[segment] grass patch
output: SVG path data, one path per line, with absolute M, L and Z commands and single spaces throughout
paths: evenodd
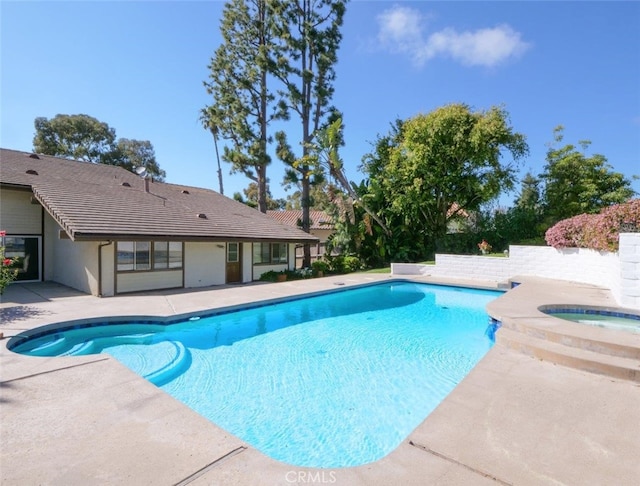
M 372 269 L 365 270 L 359 273 L 381 274 L 387 274 L 391 272 L 391 270 L 390 265 L 389 267 L 385 267 Z

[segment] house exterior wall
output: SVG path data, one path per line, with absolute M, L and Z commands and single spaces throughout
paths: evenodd
M 100 296 L 106 297 L 115 295 L 115 277 L 116 245 L 114 241 L 109 244 L 105 244 L 100 250 L 102 255 L 102 264 L 101 268 L 102 276 L 102 293 Z
M 62 229 L 59 225 L 48 213 L 44 215 L 44 231 L 42 248 L 44 265 L 42 279 L 48 281 L 54 281 L 92 295 L 98 295 L 98 242 L 76 242 L 60 237 Z
M 173 288 L 182 288 L 182 269 L 175 269 L 177 270 L 135 272 L 121 273 L 117 274 L 117 293 L 123 293 L 150 290 L 155 290 Z
M 253 255 L 252 248 L 253 244 L 250 242 L 243 242 L 242 245 L 242 282 L 245 283 L 251 282 L 253 279 Z
M 74 242 L 68 239 L 58 239 L 53 242 L 53 254 L 46 256 L 47 261 L 52 260 L 52 267 L 53 273 L 47 277 L 47 280 L 51 280 L 87 293 L 94 295 L 98 295 L 98 242 Z
M 46 281 L 54 281 L 92 295 L 111 296 L 115 294 L 114 280 L 115 272 L 115 247 L 113 243 L 107 244 L 100 249 L 100 245 L 109 242 L 74 242 L 69 239 L 61 238 L 62 229 L 59 225 L 50 215 L 45 213 L 44 219 L 43 252 L 43 272 L 42 279 Z M 102 252 L 102 267 L 99 271 L 98 254 Z M 100 270 L 102 275 L 102 287 L 99 286 L 98 281 Z
M 31 204 L 32 191 L 15 190 L 3 188 L 0 192 L 1 196 L 0 213 L 1 230 L 5 230 L 8 234 L 19 235 L 41 235 L 42 231 L 42 207 L 38 204 Z
M 186 242 L 184 249 L 184 258 L 185 288 L 191 288 L 225 284 L 226 278 L 226 249 L 225 244 L 209 242 Z
M 294 244 L 289 244 L 288 247 L 288 269 L 292 269 L 291 270 L 296 268 L 296 258 L 295 251 L 296 245 Z
M 320 243 L 325 243 L 331 234 L 333 234 L 334 230 L 332 229 L 310 229 L 310 234 L 319 238 L 320 239 Z
M 53 280 L 55 257 L 56 256 L 55 251 L 56 243 L 59 238 L 59 232 L 61 228 L 57 222 L 47 213 L 45 213 L 44 220 L 44 231 L 42 249 L 43 247 L 43 273 L 42 278 L 44 281 Z

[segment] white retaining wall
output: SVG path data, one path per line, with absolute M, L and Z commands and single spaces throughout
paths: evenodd
M 436 254 L 436 263 L 432 270 L 431 275 L 494 281 L 507 281 L 512 274 L 509 258 L 501 257 L 476 256 Z
M 620 251 L 615 253 L 573 248 L 559 250 L 549 247 L 523 246 L 510 246 L 509 258 L 478 256 L 448 255 L 436 254 L 436 265 L 419 265 L 405 264 L 392 264 L 392 275 L 421 274 L 502 282 L 518 275 L 527 275 L 588 283 L 609 288 L 621 306 L 640 309 L 640 233 L 625 233 L 620 235 Z
M 628 233 L 620 235 L 619 259 L 620 267 L 620 275 L 618 293 L 612 289 L 617 300 L 622 306 L 640 309 L 640 233 Z

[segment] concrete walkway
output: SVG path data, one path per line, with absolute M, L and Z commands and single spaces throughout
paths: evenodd
M 499 484 L 636 485 L 640 476 L 640 388 L 637 383 L 572 369 L 526 356 L 498 343 L 441 404 L 396 450 L 376 463 L 344 469 L 307 469 L 276 462 L 181 404 L 110 357 L 102 355 L 75 357 L 37 358 L 18 355 L 6 350 L 6 338 L 28 329 L 57 322 L 112 316 L 168 316 L 279 298 L 388 280 L 388 275 L 360 274 L 303 281 L 139 294 L 99 299 L 54 284 L 10 285 L 2 299 L 0 331 L 6 336 L 0 349 L 0 477 L 3 484 L 117 484 L 278 485 L 307 484 L 370 485 L 470 485 Z M 495 302 L 503 319 L 520 316 L 522 309 L 543 304 L 547 295 L 562 293 L 564 301 L 586 299 L 593 305 L 613 305 L 607 290 L 564 282 L 541 281 L 525 283 Z M 625 339 L 618 330 L 615 339 Z

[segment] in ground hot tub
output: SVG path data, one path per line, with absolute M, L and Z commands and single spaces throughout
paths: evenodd
M 629 309 L 615 309 L 598 307 L 571 305 L 564 305 L 562 306 L 545 306 L 540 308 L 540 311 L 552 316 L 574 322 L 605 328 L 620 330 L 635 333 L 640 333 L 640 313 Z

